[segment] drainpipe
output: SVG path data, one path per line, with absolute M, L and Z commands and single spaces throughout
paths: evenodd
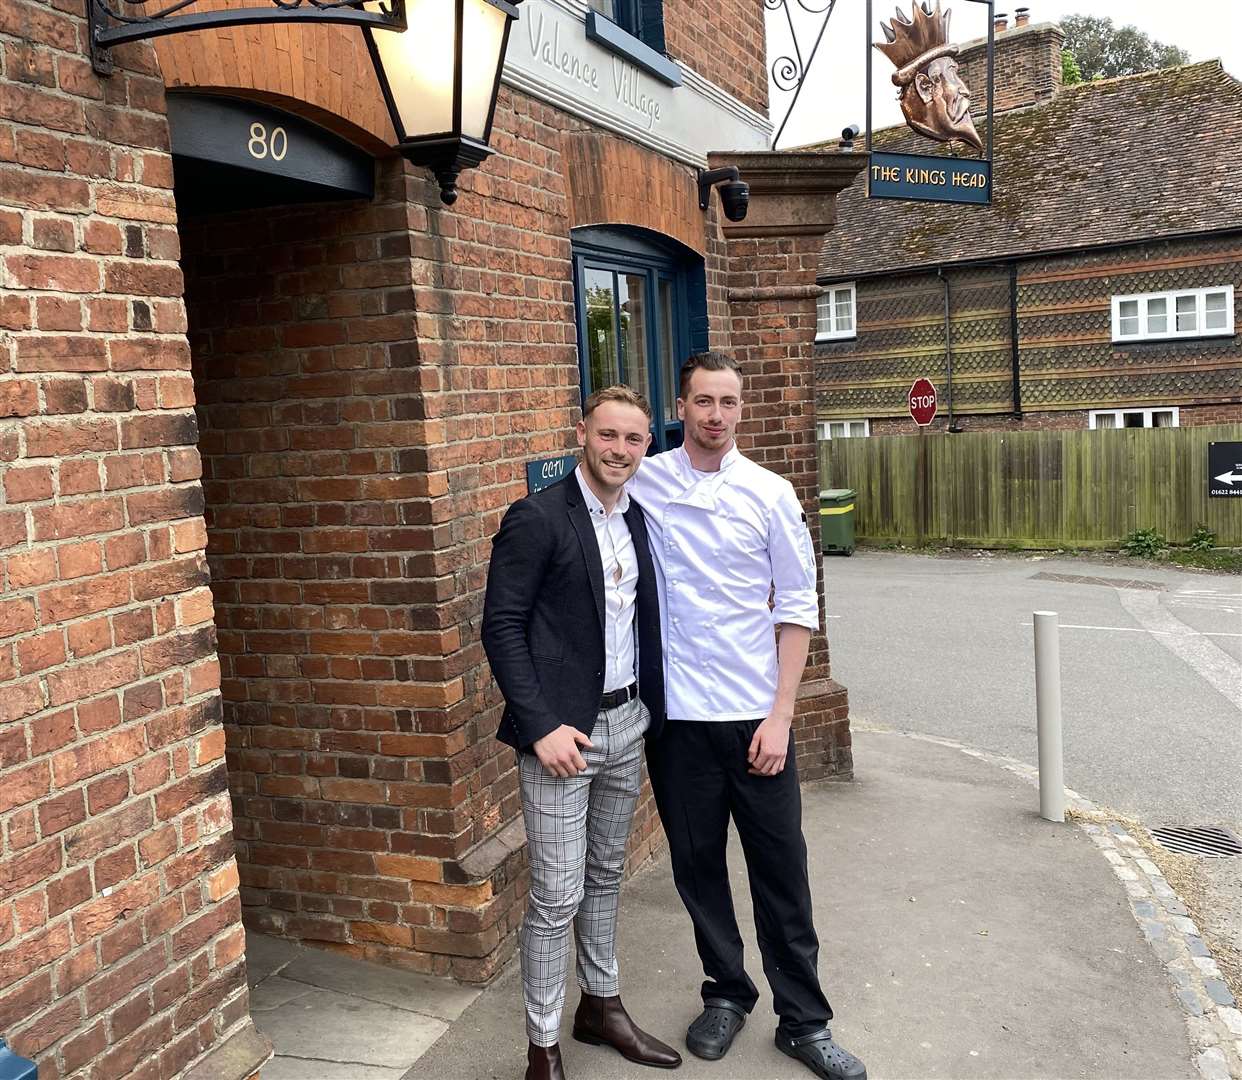
M 1019 350 L 1018 289 L 1018 271 L 1016 262 L 1010 262 L 1009 267 L 1010 345 L 1011 353 L 1013 417 L 1020 420 L 1023 416 L 1021 396 Z
M 947 387 L 946 391 L 947 409 L 947 430 L 952 433 L 958 433 L 961 429 L 954 423 L 953 406 L 953 377 L 950 308 L 950 282 L 942 266 L 937 268 L 937 275 L 943 284 L 944 300 L 944 329 Z

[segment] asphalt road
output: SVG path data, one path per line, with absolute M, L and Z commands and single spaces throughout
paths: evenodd
M 1077 559 L 991 555 L 936 556 L 860 551 L 850 558 L 828 557 L 824 563 L 833 676 L 848 688 L 854 722 L 937 735 L 1036 764 L 1036 741 L 1032 612 L 1051 609 L 1060 615 L 1065 766 L 1066 785 L 1093 801 L 1135 817 L 1148 826 L 1223 823 L 1242 831 L 1242 578 Z M 1048 575 L 1138 582 L 1147 589 L 1052 578 Z

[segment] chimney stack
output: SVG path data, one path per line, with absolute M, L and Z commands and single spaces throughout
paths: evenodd
M 1023 27 L 1029 24 L 1030 17 L 1029 14 L 1030 9 L 1027 7 L 1017 7 L 1015 13 L 1015 28 Z
M 995 110 L 999 114 L 1011 109 L 1037 105 L 1052 99 L 1062 87 L 1061 49 L 1066 35 L 1055 22 L 1029 23 L 1029 9 L 1018 9 L 1018 25 L 1007 26 L 1007 16 L 998 16 L 995 24 Z M 987 38 L 962 43 L 958 57 L 959 69 L 963 80 L 970 89 L 972 114 L 978 118 L 986 112 L 987 94 Z
M 994 17 L 994 28 L 996 33 L 1003 33 L 1007 28 L 1007 13 L 997 13 Z

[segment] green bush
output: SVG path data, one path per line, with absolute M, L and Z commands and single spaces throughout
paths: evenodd
M 1203 523 L 1197 525 L 1188 542 L 1188 547 L 1193 551 L 1211 551 L 1216 545 L 1216 534 Z
M 1156 558 L 1165 552 L 1169 545 L 1165 537 L 1154 529 L 1136 529 L 1126 536 L 1122 543 L 1122 550 L 1131 557 L 1144 558 Z

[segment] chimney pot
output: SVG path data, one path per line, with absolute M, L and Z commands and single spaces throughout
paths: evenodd
M 1028 25 L 1030 20 L 1029 7 L 1020 7 L 1015 9 L 1015 27 L 1022 27 Z
M 994 28 L 996 32 L 1004 32 L 1007 28 L 1007 22 L 1008 18 L 1007 13 L 997 13 L 994 17 Z

